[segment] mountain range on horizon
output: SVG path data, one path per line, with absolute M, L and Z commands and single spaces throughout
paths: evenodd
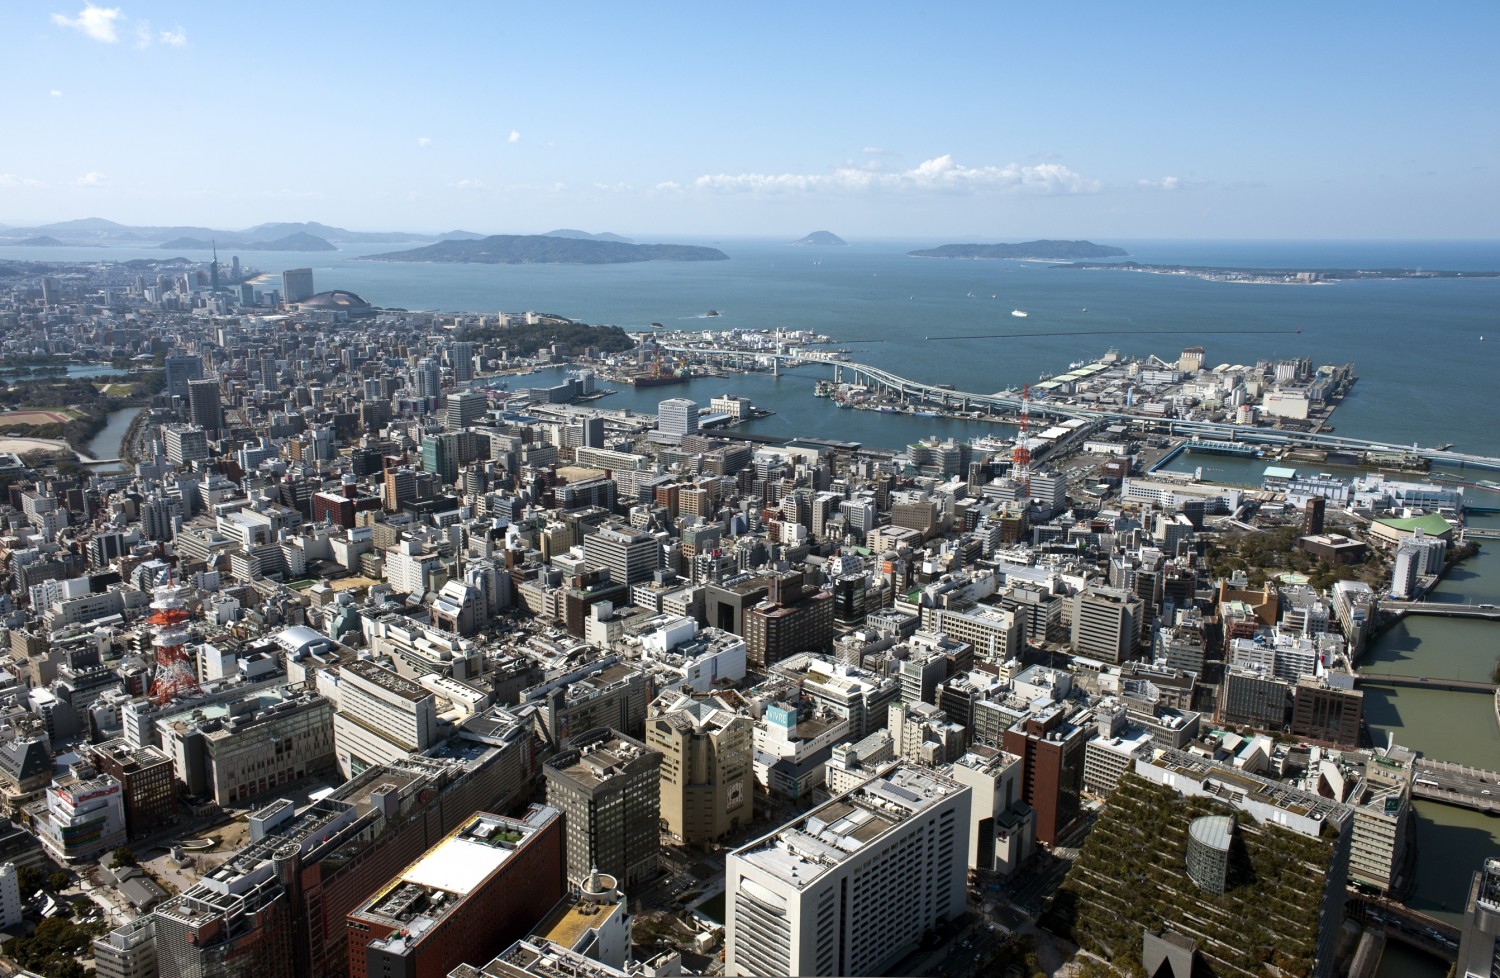
M 459 229 L 436 234 L 396 231 L 357 231 L 315 222 L 270 222 L 243 229 L 220 229 L 198 226 L 173 226 L 129 225 L 97 217 L 23 226 L 0 224 L 0 245 L 47 247 L 121 246 L 126 247 L 167 247 L 177 249 L 206 250 L 216 245 L 224 249 L 306 251 L 338 250 L 342 245 L 357 245 L 478 240 L 489 236 L 483 233 Z M 631 243 L 630 239 L 608 232 L 592 233 L 574 229 L 559 229 L 540 236 Z

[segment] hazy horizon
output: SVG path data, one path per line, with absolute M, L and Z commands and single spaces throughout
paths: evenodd
M 973 4 L 873 4 L 857 11 L 770 3 L 749 11 L 696 6 L 440 7 L 418 13 L 404 5 L 257 5 L 252 23 L 239 8 L 168 1 L 0 6 L 0 33 L 12 40 L 0 70 L 8 94 L 0 118 L 13 138 L 0 153 L 0 224 L 25 227 L 96 216 L 123 224 L 244 229 L 261 223 L 310 221 L 370 231 L 536 233 L 565 227 L 638 236 L 775 238 L 824 228 L 851 240 L 1015 241 L 1035 238 L 1175 240 L 1491 240 L 1500 226 L 1494 93 L 1500 74 L 1487 44 L 1500 27 L 1500 6 L 1467 4 L 1414 17 L 1407 8 L 1264 5 L 1254 8 L 1178 5 L 1070 9 Z

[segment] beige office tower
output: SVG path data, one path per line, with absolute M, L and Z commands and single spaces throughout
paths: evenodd
M 718 840 L 753 822 L 753 721 L 722 706 L 716 699 L 697 699 L 684 695 L 647 723 L 646 738 L 649 747 L 663 755 L 661 770 L 661 817 L 671 833 L 690 845 Z

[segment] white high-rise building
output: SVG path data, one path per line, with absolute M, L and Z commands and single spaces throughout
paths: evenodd
M 659 402 L 657 428 L 661 435 L 675 443 L 680 443 L 683 437 L 697 434 L 699 430 L 698 421 L 698 404 L 690 399 L 682 398 L 673 398 Z
M 925 930 L 964 912 L 970 825 L 971 788 L 929 769 L 899 766 L 729 854 L 726 865 L 727 894 L 726 975 L 880 975 L 917 947 Z
M 8 862 L 0 865 L 0 929 L 10 930 L 22 922 L 24 908 L 21 898 L 17 867 L 12 863 Z

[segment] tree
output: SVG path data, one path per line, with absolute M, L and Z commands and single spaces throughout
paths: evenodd
M 32 866 L 21 867 L 18 873 L 18 885 L 23 896 L 29 896 L 44 888 L 46 879 L 40 869 Z
M 72 882 L 72 878 L 68 873 L 59 870 L 52 873 L 48 878 L 48 889 L 55 892 L 63 890 Z
M 119 868 L 123 866 L 138 866 L 139 864 L 137 859 L 129 847 L 122 846 L 113 851 L 110 856 L 110 868 Z

